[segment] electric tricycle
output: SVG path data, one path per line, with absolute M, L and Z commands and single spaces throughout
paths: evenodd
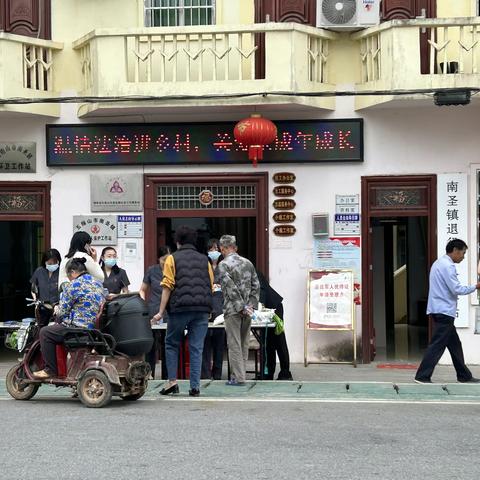
M 54 308 L 38 300 L 33 300 L 29 305 L 35 305 L 35 319 L 27 319 L 9 341 L 11 345 L 16 343 L 16 349 L 24 355 L 21 361 L 10 369 L 6 377 L 6 388 L 10 395 L 17 400 L 29 400 L 35 395 L 42 384 L 49 384 L 61 387 L 69 387 L 85 406 L 99 408 L 108 404 L 115 395 L 126 401 L 133 401 L 142 397 L 147 389 L 150 367 L 143 358 L 153 342 L 150 328 L 146 334 L 146 324 L 149 328 L 148 309 L 137 295 L 121 295 L 104 305 L 98 315 L 96 329 L 73 328 L 65 338 L 64 343 L 56 346 L 58 376 L 44 379 L 36 379 L 32 373 L 45 367 L 40 348 L 39 333 L 43 325 L 39 312 L 41 308 Z M 138 331 L 139 321 L 142 333 L 139 338 Z

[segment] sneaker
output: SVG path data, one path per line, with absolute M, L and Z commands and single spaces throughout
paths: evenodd
M 422 384 L 432 384 L 433 382 L 429 379 L 419 379 L 415 378 L 414 381 L 415 383 Z
M 480 379 L 473 377 L 469 378 L 471 379 L 456 379 L 461 383 L 480 383 Z
M 193 388 L 189 390 L 189 396 L 196 397 L 200 396 L 200 390 L 196 388 Z
M 228 386 L 245 386 L 245 382 L 239 382 L 235 379 L 230 379 L 232 380 L 228 380 L 225 384 Z

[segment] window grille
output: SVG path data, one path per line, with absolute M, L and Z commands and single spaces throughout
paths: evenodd
M 231 210 L 240 209 L 256 209 L 256 186 L 244 184 L 240 185 L 164 185 L 158 186 L 157 195 L 157 210 L 202 210 L 227 209 Z M 202 204 L 200 200 L 200 194 L 205 191 L 211 192 L 212 196 L 212 201 L 208 204 Z
M 212 25 L 215 21 L 215 0 L 145 0 L 145 25 L 148 27 L 157 27 L 207 25 Z

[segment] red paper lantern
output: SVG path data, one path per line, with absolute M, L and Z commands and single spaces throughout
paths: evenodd
M 243 119 L 237 123 L 234 129 L 234 136 L 236 140 L 244 145 L 248 146 L 248 153 L 249 159 L 253 162 L 253 166 L 257 167 L 257 161 L 263 159 L 263 146 L 272 143 L 275 139 L 277 135 L 277 129 L 274 123 L 267 119 L 263 118 L 258 114 L 252 114 L 250 118 Z

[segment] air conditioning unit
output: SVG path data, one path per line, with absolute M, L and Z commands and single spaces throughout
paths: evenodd
M 317 27 L 338 30 L 352 30 L 369 27 L 378 24 L 380 20 L 380 0 L 317 0 Z

